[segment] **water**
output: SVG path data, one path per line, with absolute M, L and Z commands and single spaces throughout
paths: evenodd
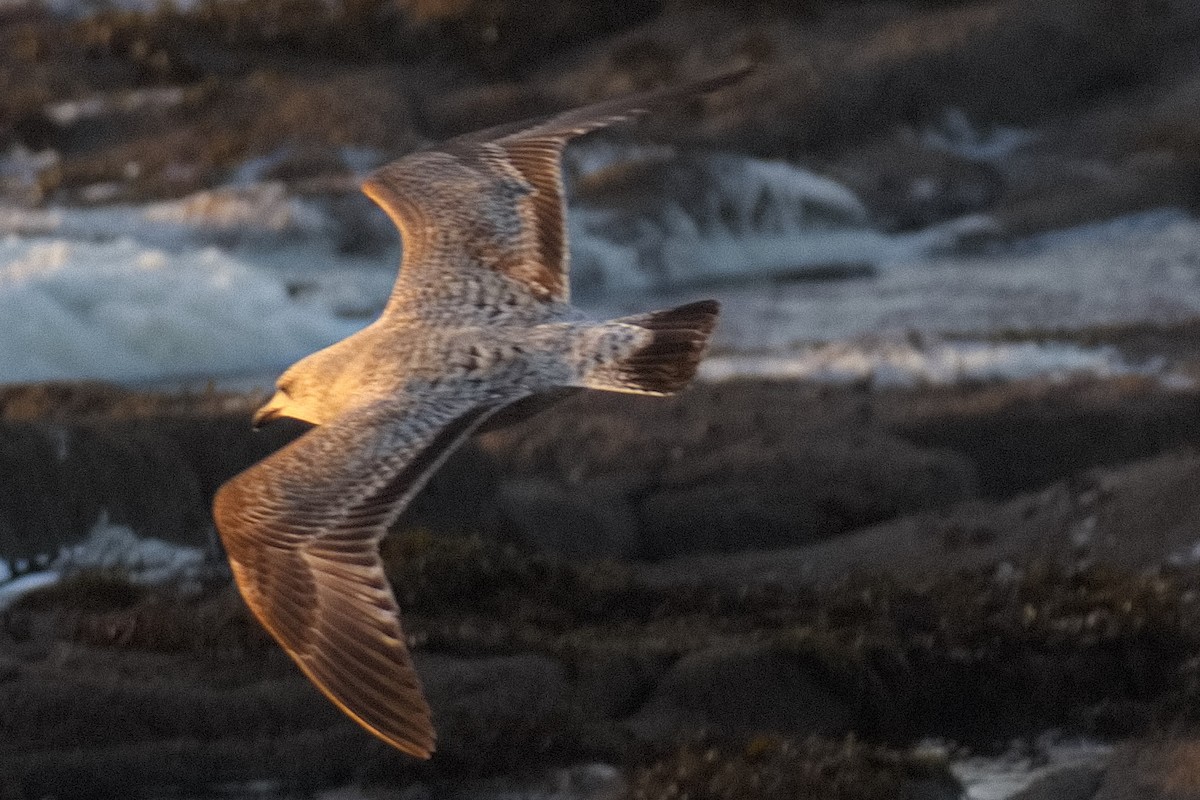
M 572 280 L 578 302 L 599 314 L 622 314 L 710 295 L 722 300 L 724 312 L 713 344 L 722 357 L 704 375 L 789 374 L 837 381 L 879 374 L 894 383 L 1087 372 L 1102 374 L 1144 370 L 1146 365 L 1126 365 L 1113 352 L 1064 346 L 982 344 L 996 331 L 1071 328 L 1123 322 L 1172 322 L 1200 314 L 1200 222 L 1171 208 L 1033 239 L 987 255 L 950 255 L 964 239 L 986 234 L 993 223 L 977 216 L 901 237 L 873 230 L 850 190 L 795 167 L 736 156 L 713 156 L 680 168 L 721 180 L 706 196 L 675 198 L 672 180 L 651 181 L 649 200 L 617 194 L 572 204 Z M 145 386 L 231 375 L 269 378 L 289 363 L 360 328 L 383 306 L 395 274 L 398 248 L 348 256 L 336 247 L 340 222 L 321 201 L 292 197 L 282 185 L 250 182 L 173 201 L 138 206 L 34 209 L 14 204 L 0 210 L 0 383 L 89 377 Z M 604 158 L 583 152 L 574 171 L 603 169 Z M 20 164 L 40 156 L 14 152 L 0 165 L 18 175 Z M 381 214 L 369 224 L 387 229 Z M 914 337 L 933 346 L 911 347 Z

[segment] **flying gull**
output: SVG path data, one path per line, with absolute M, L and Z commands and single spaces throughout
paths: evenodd
M 255 426 L 278 417 L 293 417 L 318 426 L 221 486 L 214 501 L 214 514 L 238 587 L 251 610 L 308 677 L 334 704 L 373 734 L 408 754 L 427 759 L 436 745 L 431 713 L 408 652 L 397 606 L 377 550 L 390 525 L 451 452 L 495 412 L 528 397 L 570 387 L 666 396 L 684 387 L 694 375 L 716 320 L 719 306 L 713 300 L 609 321 L 593 320 L 569 303 L 567 239 L 560 155 L 570 138 L 730 84 L 747 74 L 744 68 L 677 87 L 616 99 L 538 119 L 469 134 L 387 164 L 366 178 L 362 190 L 385 210 L 402 234 L 404 249 L 398 278 L 381 317 L 361 331 L 294 364 L 278 379 L 276 393 L 254 416 Z

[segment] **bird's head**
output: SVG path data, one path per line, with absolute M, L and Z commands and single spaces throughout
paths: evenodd
M 252 427 L 257 430 L 271 421 L 285 417 L 296 419 L 314 424 L 321 424 L 324 415 L 320 413 L 318 398 L 305 390 L 305 383 L 286 372 L 276 384 L 276 390 L 272 397 L 253 414 Z

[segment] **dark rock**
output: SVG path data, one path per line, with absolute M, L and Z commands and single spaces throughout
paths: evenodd
M 417 0 L 407 5 L 418 24 L 432 29 L 442 48 L 452 50 L 456 56 L 493 74 L 524 70 L 569 46 L 620 32 L 654 15 L 662 6 L 661 0 L 634 0 L 630 2 L 607 0 L 586 3 L 573 0 L 548 6 L 535 0 L 512 0 L 508 2 L 444 2 L 440 0 Z
M 559 483 L 537 478 L 510 480 L 500 487 L 498 500 L 511 525 L 511 532 L 518 540 L 534 548 L 570 557 L 591 560 L 610 558 L 628 558 L 638 553 L 638 537 L 637 524 L 626 496 L 597 482 L 576 486 L 564 486 Z
M 895 135 L 885 140 L 877 140 L 852 150 L 830 168 L 833 175 L 853 189 L 883 225 L 890 230 L 920 229 L 959 216 L 987 211 L 993 208 L 1005 190 L 1005 177 L 996 166 L 921 145 L 913 136 Z
M 798 740 L 768 734 L 738 739 L 690 742 L 633 771 L 629 796 L 635 800 L 655 800 L 659 798 L 691 798 L 695 800 L 794 800 L 798 798 L 853 798 L 857 800 L 959 800 L 963 795 L 962 788 L 949 771 L 945 760 L 860 743 L 852 738 L 833 740 L 816 737 Z
M 1105 777 L 1106 765 L 1102 759 L 1081 763 L 1075 763 L 1056 769 L 1037 779 L 1027 787 L 1011 797 L 1009 800 L 1093 800 Z
M 1071 569 L 1080 563 L 1095 562 L 1135 569 L 1196 564 L 1195 542 L 1200 541 L 1200 501 L 1192 489 L 1200 480 L 1200 457 L 1190 453 L 1175 453 L 1109 470 L 1095 470 L 1037 493 L 1019 496 L 1007 502 L 967 501 L 933 513 L 923 513 L 901 518 L 808 546 L 775 551 L 687 557 L 647 569 L 644 575 L 656 582 L 776 583 L 790 586 L 837 583 L 856 573 L 885 574 L 912 580 L 1006 564 L 1053 563 Z
M 804 736 L 813 734 L 836 737 L 851 729 L 854 720 L 851 704 L 830 681 L 830 676 L 808 654 L 766 646 L 719 646 L 686 655 L 663 677 L 650 701 L 629 721 L 630 727 L 643 739 L 661 740 L 686 731 L 713 728 L 744 733 L 773 732 Z
M 609 648 L 599 647 L 591 650 L 574 664 L 572 679 L 578 705 L 589 713 L 610 719 L 624 718 L 634 713 L 654 691 L 655 687 L 671 665 L 670 654 L 651 649 Z
M 920 509 L 941 507 L 972 497 L 976 488 L 973 467 L 954 453 L 923 450 L 887 436 L 864 433 L 847 437 L 789 431 L 786 445 L 781 441 L 770 457 L 764 459 L 761 443 L 736 443 L 669 464 L 655 493 L 646 497 L 638 508 L 643 558 L 658 559 L 690 551 L 729 551 L 774 548 L 822 539 L 877 521 Z
M 471 533 L 494 533 L 501 527 L 503 516 L 498 501 L 500 477 L 493 459 L 469 441 L 452 454 L 405 510 L 398 521 L 396 527 L 423 528 L 438 532 Z
M 502 657 L 461 659 L 426 653 L 417 655 L 416 662 L 438 725 L 440 758 L 468 765 L 527 763 L 531 754 L 562 747 L 555 737 L 571 735 L 570 719 L 575 712 L 570 703 L 570 688 L 561 665 L 547 657 L 531 654 Z
M 701 550 L 725 551 L 780 546 L 820 539 L 902 513 L 948 505 L 975 495 L 974 466 L 947 449 L 924 449 L 880 430 L 844 429 L 841 417 L 851 415 L 852 404 L 815 402 L 802 391 L 776 398 L 775 391 L 757 383 L 737 386 L 698 387 L 679 397 L 661 401 L 587 393 L 564 401 L 532 421 L 490 434 L 480 441 L 505 474 L 560 484 L 564 495 L 588 497 L 589 487 L 602 486 L 616 504 L 629 503 L 637 519 L 639 557 L 656 559 Z M 535 540 L 558 541 L 558 529 L 533 536 Z M 526 527 L 535 524 L 531 514 L 521 515 Z

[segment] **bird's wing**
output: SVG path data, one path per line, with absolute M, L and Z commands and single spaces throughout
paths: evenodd
M 428 758 L 435 746 L 430 711 L 406 647 L 396 605 L 377 548 L 389 525 L 453 449 L 497 408 L 437 395 L 399 408 L 396 402 L 352 410 L 311 431 L 221 486 L 214 503 L 214 515 L 240 590 L 252 611 L 318 688 L 341 709 L 375 735 L 410 755 Z
M 377 170 L 364 181 L 362 190 L 387 212 L 403 235 L 405 251 L 400 276 L 388 307 L 418 299 L 427 302 L 436 297 L 439 289 L 459 303 L 471 296 L 460 288 L 470 269 L 489 269 L 507 276 L 538 300 L 565 303 L 568 297 L 568 260 L 561 155 L 567 141 L 577 136 L 645 113 L 656 107 L 729 85 L 743 78 L 751 69 L 742 68 L 674 87 L 627 96 L 536 119 L 504 125 L 452 139 L 432 149 L 411 154 Z

